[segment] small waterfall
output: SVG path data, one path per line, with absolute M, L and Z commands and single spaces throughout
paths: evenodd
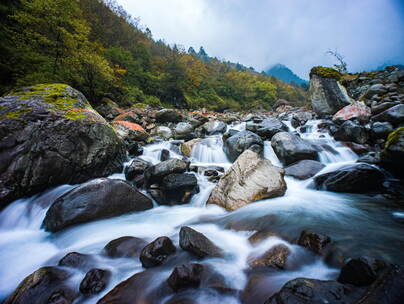
M 306 123 L 304 127 L 306 132 L 302 132 L 300 127 L 297 130 L 302 138 L 312 143 L 317 147 L 321 149 L 319 153 L 319 161 L 326 165 L 329 164 L 341 162 L 354 162 L 359 158 L 352 150 L 338 142 L 327 132 L 323 132 L 318 128 L 318 124 L 321 123 L 321 120 L 311 120 Z
M 229 165 L 231 164 L 227 158 L 227 157 L 223 150 L 223 142 L 221 136 L 212 136 L 201 140 L 194 145 L 192 150 L 191 157 L 191 161 L 196 163 L 209 164 L 224 164 Z

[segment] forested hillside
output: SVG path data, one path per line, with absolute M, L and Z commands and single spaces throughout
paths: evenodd
M 155 41 L 149 29 L 141 29 L 138 22 L 113 1 L 89 0 L 3 0 L 0 6 L 0 94 L 18 87 L 41 83 L 66 83 L 82 91 L 94 105 L 106 95 L 124 107 L 136 103 L 193 108 L 205 107 L 212 110 L 233 109 L 268 108 L 279 98 L 287 99 L 299 105 L 304 103 L 306 92 L 269 76 L 257 73 L 249 69 L 238 69 L 230 64 L 191 50 L 187 52 L 181 47 L 168 45 L 162 41 Z

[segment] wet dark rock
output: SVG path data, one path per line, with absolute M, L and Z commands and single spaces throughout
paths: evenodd
M 55 267 L 42 267 L 25 278 L 11 295 L 5 300 L 4 304 L 71 304 L 79 294 L 69 286 L 66 281 L 69 279 L 70 275 L 68 271 Z
M 280 132 L 287 131 L 288 129 L 286 125 L 281 121 L 275 117 L 270 117 L 265 119 L 258 123 L 251 122 L 247 123 L 246 128 L 246 130 L 251 131 L 257 134 L 264 139 L 266 139 L 270 140 L 275 134 Z
M 404 289 L 402 288 L 404 285 L 404 271 L 402 267 L 397 265 L 390 265 L 383 270 L 376 280 L 366 291 L 364 295 L 356 304 L 401 304 L 404 297 Z
M 276 154 L 280 160 L 284 165 L 289 165 L 294 163 L 298 161 L 306 159 L 317 160 L 318 157 L 317 152 L 309 143 L 302 139 L 298 136 L 294 134 L 286 132 L 281 132 L 274 135 L 271 141 L 271 144 Z
M 326 304 L 324 303 L 341 304 L 356 303 L 360 296 L 360 295 L 355 288 L 333 281 L 324 281 L 312 279 L 301 278 L 297 278 L 286 283 L 279 292 L 269 298 L 264 304 Z
M 389 133 L 393 131 L 394 128 L 393 127 L 389 122 L 375 122 L 372 124 L 371 131 L 372 138 L 381 139 L 386 139 Z
M 72 252 L 67 254 L 60 260 L 58 264 L 59 266 L 68 267 L 84 270 L 88 270 L 89 269 L 95 265 L 95 262 L 92 256 L 87 254 L 83 254 L 76 252 Z
M 246 150 L 252 146 L 257 145 L 263 149 L 263 142 L 261 138 L 256 134 L 252 132 L 248 131 L 243 131 L 237 133 L 226 140 L 224 144 L 224 150 L 227 155 L 231 161 L 235 161 L 239 155 L 240 155 Z
M 143 148 L 138 142 L 134 142 L 133 141 L 129 142 L 125 142 L 128 153 L 130 157 L 133 157 L 141 155 L 143 152 Z
M 109 281 L 111 275 L 110 271 L 101 269 L 91 269 L 91 270 L 87 272 L 85 276 L 81 282 L 79 288 L 81 293 L 88 296 L 88 295 L 92 295 L 97 294 L 104 290 L 106 287 Z
M 289 166 L 285 168 L 285 175 L 287 176 L 291 176 L 298 179 L 303 180 L 312 177 L 325 167 L 326 166 L 317 161 L 311 160 L 303 160 Z
M 180 239 L 180 246 L 183 250 L 187 251 L 200 258 L 209 257 L 222 257 L 223 253 L 221 249 L 214 244 L 214 243 L 201 233 L 189 227 L 185 226 L 181 227 L 180 234 L 179 233 Z
M 152 201 L 147 197 L 134 188 L 127 181 L 104 178 L 100 178 L 85 183 L 71 190 L 60 197 L 54 202 L 47 212 L 42 225 L 47 231 L 56 232 L 70 226 L 104 218 L 112 217 L 131 212 L 147 210 L 153 207 Z
M 168 256 L 173 254 L 176 252 L 176 248 L 172 242 L 170 238 L 164 236 L 158 238 L 144 247 L 141 252 L 140 257 L 141 262 L 143 267 L 148 268 L 157 266 L 162 264 L 166 260 Z
M 138 157 L 134 159 L 133 160 L 128 167 L 126 167 L 124 171 L 125 175 L 125 178 L 129 181 L 133 182 L 135 185 L 139 187 L 143 185 L 144 181 L 144 174 L 147 169 L 153 165 L 149 162 Z
M 111 241 L 105 246 L 103 250 L 106 255 L 113 258 L 128 257 L 138 257 L 141 251 L 148 243 L 142 239 L 135 237 L 129 236 L 125 236 Z
M 251 259 L 249 262 L 250 267 L 254 268 L 261 267 L 271 267 L 275 268 L 284 269 L 286 266 L 287 261 L 289 254 L 290 256 L 290 251 L 288 247 L 284 245 L 280 244 L 274 246 L 268 250 L 261 256 L 257 258 Z
M 163 192 L 164 200 L 159 203 L 172 205 L 177 204 L 184 204 L 188 203 L 191 198 L 193 194 L 199 192 L 199 189 L 197 179 L 194 174 L 189 173 L 177 174 L 179 173 L 174 173 L 164 177 L 161 184 L 161 188 Z
M 357 286 L 364 286 L 372 284 L 376 279 L 377 275 L 374 269 L 373 261 L 367 258 L 362 257 L 360 258 L 350 259 L 342 268 L 338 279 L 339 283 L 350 284 Z
M 377 167 L 367 164 L 361 163 L 359 164 L 347 165 L 340 168 L 338 170 L 322 174 L 314 178 L 315 188 L 329 191 L 353 193 L 372 193 L 381 191 L 383 188 L 384 174 Z
M 209 135 L 221 134 L 226 132 L 227 126 L 224 122 L 215 120 L 214 120 L 206 122 L 202 125 L 202 129 L 204 133 L 204 134 Z
M 334 135 L 334 138 L 339 141 L 350 141 L 355 142 L 361 144 L 363 144 L 367 142 L 369 138 L 369 134 L 366 128 L 353 121 L 348 120 L 343 123 L 338 130 Z
M 200 283 L 201 283 L 202 273 L 204 269 L 203 265 L 195 263 L 190 264 L 184 264 L 180 266 L 175 267 L 175 268 L 167 280 L 168 285 L 175 291 L 178 291 L 182 289 L 191 288 L 195 288 L 199 287 Z
M 298 240 L 298 245 L 302 246 L 315 253 L 321 255 L 325 252 L 326 247 L 331 243 L 331 239 L 328 236 L 320 234 L 305 230 L 303 230 Z
M 183 119 L 182 115 L 178 112 L 174 110 L 170 109 L 163 109 L 156 112 L 156 121 L 161 123 L 172 122 L 179 122 Z
M 381 159 L 384 167 L 385 167 L 399 177 L 404 178 L 404 161 L 403 163 L 404 155 L 404 127 L 401 127 L 390 133 L 387 139 L 384 149 L 381 154 Z
M 375 115 L 379 114 L 387 110 L 392 107 L 397 105 L 401 103 L 397 102 L 383 102 L 381 103 L 377 103 L 373 105 L 372 104 L 371 111 L 373 115 Z
M 400 104 L 392 107 L 375 116 L 373 116 L 373 120 L 378 121 L 385 121 L 389 122 L 393 124 L 399 124 L 404 122 L 404 104 Z
M 170 159 L 170 151 L 166 149 L 163 149 L 161 150 L 160 161 L 165 161 L 169 159 Z
M 184 161 L 179 159 L 173 158 L 174 159 L 167 160 L 148 168 L 145 173 L 145 178 L 149 184 L 157 183 L 161 182 L 164 177 L 170 174 L 177 173 L 183 173 L 189 169 L 189 162 Z
M 369 152 L 362 155 L 361 155 L 357 161 L 358 162 L 366 163 L 371 164 L 379 164 L 381 160 L 380 159 L 380 153 L 376 152 Z
M 126 158 L 126 152 L 124 143 L 117 135 L 112 128 L 90 105 L 82 93 L 66 85 L 60 84 L 47 84 L 25 88 L 1 98 L 0 123 L 0 209 L 18 198 L 35 194 L 57 185 L 82 183 L 92 178 L 105 176 L 122 171 L 122 165 Z
M 349 148 L 354 152 L 359 155 L 361 155 L 369 152 L 373 149 L 367 144 L 360 144 L 353 142 L 342 142 L 343 145 Z

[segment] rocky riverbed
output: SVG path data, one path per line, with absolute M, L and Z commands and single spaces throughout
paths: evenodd
M 401 303 L 403 298 L 404 272 L 403 234 L 404 214 L 403 166 L 404 148 L 404 73 L 391 66 L 383 71 L 350 75 L 340 75 L 325 69 L 314 68 L 311 73 L 310 94 L 312 108 L 294 108 L 280 100 L 271 112 L 237 113 L 190 112 L 168 109 L 137 108 L 121 109 L 111 100 L 105 99 L 93 109 L 82 94 L 69 86 L 60 84 L 39 85 L 17 91 L 0 99 L 0 300 L 10 303 L 254 303 L 284 304 L 289 303 Z

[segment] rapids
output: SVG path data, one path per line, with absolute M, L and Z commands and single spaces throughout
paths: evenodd
M 258 256 L 277 244 L 284 244 L 290 249 L 291 255 L 288 262 L 294 265 L 293 269 L 268 272 L 265 279 L 269 282 L 271 294 L 278 291 L 285 282 L 298 277 L 322 279 L 335 279 L 339 271 L 294 243 L 303 229 L 310 229 L 329 235 L 342 251 L 354 256 L 370 254 L 391 262 L 404 263 L 404 236 L 398 219 L 402 219 L 403 213 L 389 206 L 382 197 L 334 193 L 312 189 L 312 178 L 302 182 L 286 176 L 287 190 L 285 196 L 256 202 L 230 213 L 217 206 L 205 204 L 215 184 L 209 182 L 205 176 L 195 173 L 201 191 L 194 196 L 189 204 L 180 206 L 156 206 L 150 210 L 97 221 L 72 227 L 55 234 L 47 233 L 40 227 L 50 203 L 75 185 L 63 185 L 31 197 L 15 201 L 0 213 L 0 301 L 8 296 L 26 276 L 42 266 L 56 265 L 65 254 L 74 251 L 96 255 L 98 268 L 109 269 L 112 273 L 112 278 L 106 290 L 94 297 L 87 299 L 79 299 L 76 303 L 95 303 L 121 281 L 144 269 L 138 260 L 127 258 L 110 259 L 100 255 L 101 250 L 109 241 L 122 236 L 131 235 L 151 241 L 162 235 L 170 237 L 177 245 L 180 226 L 188 225 L 203 233 L 226 252 L 225 259 L 211 258 L 199 262 L 213 267 L 226 278 L 229 287 L 239 290 L 244 289 L 247 283 L 247 258 L 253 256 Z M 290 131 L 300 132 L 301 137 L 325 148 L 319 154 L 320 161 L 327 166 L 319 173 L 330 171 L 348 163 L 354 163 L 359 157 L 349 149 L 336 142 L 326 133 L 322 133 L 317 127 L 319 121 L 309 121 L 305 127 L 296 130 L 288 124 Z M 223 142 L 220 134 L 200 140 L 193 148 L 191 158 L 192 165 L 205 166 L 220 166 L 227 169 L 232 165 L 223 151 Z M 182 158 L 176 145 L 166 141 L 145 146 L 142 158 L 155 164 L 159 162 L 161 149 L 170 150 L 170 157 Z M 230 295 L 195 291 L 193 297 L 203 303 L 239 303 L 238 299 Z M 247 239 L 257 230 L 274 232 L 277 236 L 272 236 L 253 246 Z M 281 166 L 268 140 L 264 146 L 263 155 L 275 165 Z M 171 274 L 172 267 L 163 269 L 153 284 L 157 286 Z M 69 283 L 77 287 L 84 275 L 79 270 Z M 245 130 L 245 122 L 227 129 Z M 113 174 L 112 178 L 124 178 L 124 174 Z

